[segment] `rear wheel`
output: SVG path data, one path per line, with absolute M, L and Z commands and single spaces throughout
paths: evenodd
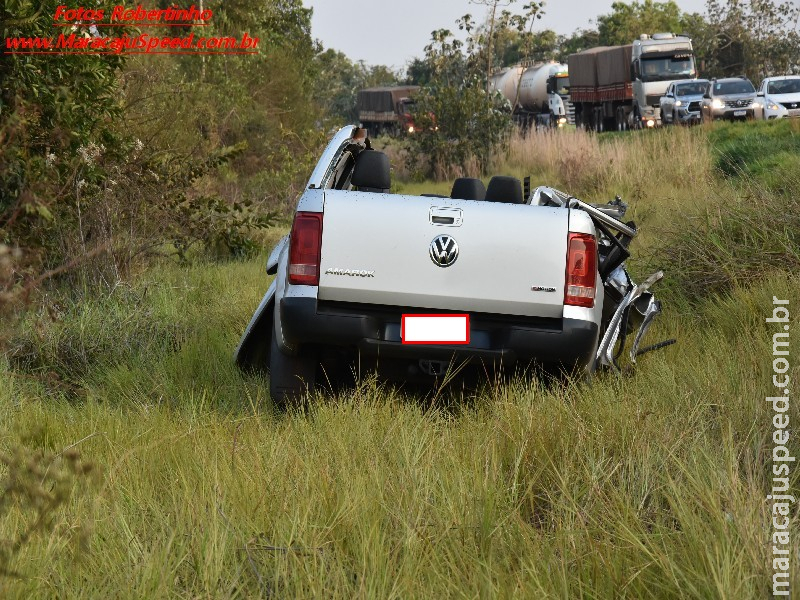
M 596 107 L 594 113 L 594 130 L 599 133 L 604 132 L 604 121 L 603 116 L 602 107 Z
M 623 107 L 618 107 L 616 111 L 616 123 L 618 131 L 624 131 L 628 129 L 627 116 Z
M 281 350 L 277 342 L 275 326 L 273 326 L 271 339 L 270 356 L 270 393 L 274 403 L 281 408 L 285 408 L 288 404 L 297 402 L 306 391 L 314 389 L 317 360 L 313 355 L 300 353 L 296 356 L 288 355 Z

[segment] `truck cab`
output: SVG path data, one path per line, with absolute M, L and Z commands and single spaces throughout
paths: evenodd
M 417 127 L 413 117 L 413 112 L 415 107 L 416 101 L 411 98 L 404 97 L 399 100 L 396 105 L 396 113 L 398 117 L 398 122 L 401 132 L 405 134 L 413 134 L 417 131 Z
M 677 81 L 695 79 L 697 75 L 691 39 L 685 36 L 676 35 L 672 33 L 656 33 L 651 36 L 644 34 L 633 42 L 631 69 L 631 75 L 633 98 L 633 108 L 631 116 L 631 124 L 635 127 L 651 127 L 661 124 L 660 99 L 665 94 L 671 83 Z
M 550 116 L 555 121 L 550 123 L 551 126 L 562 127 L 568 123 L 574 124 L 574 109 L 570 99 L 570 84 L 568 70 L 566 65 L 559 64 L 551 67 L 547 83 L 547 90 Z

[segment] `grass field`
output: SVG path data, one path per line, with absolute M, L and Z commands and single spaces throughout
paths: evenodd
M 800 299 L 800 177 L 796 168 L 798 124 L 773 123 L 683 129 L 594 137 L 579 132 L 512 140 L 496 167 L 598 202 L 622 194 L 643 231 L 631 263 L 637 274 L 662 265 L 668 273 L 661 291 L 669 303 L 650 340 L 676 337 L 679 344 L 642 358 L 635 375 L 601 374 L 592 385 L 567 381 L 543 382 L 524 374 L 459 396 L 412 394 L 370 379 L 338 396 L 315 396 L 306 412 L 279 413 L 271 405 L 263 378 L 242 376 L 232 365 L 231 352 L 267 285 L 262 261 L 157 265 L 109 292 L 82 294 L 81 300 L 57 290 L 6 333 L 7 351 L 0 361 L 0 446 L 5 456 L 0 474 L 6 488 L 0 506 L 0 598 L 220 598 L 281 597 L 366 598 L 511 597 L 526 598 L 763 598 L 771 594 L 770 504 L 772 429 L 768 396 L 772 372 L 771 298 Z M 800 586 L 797 509 L 790 522 L 794 547 L 793 588 Z M 436 191 L 430 184 L 405 184 L 403 190 Z M 789 487 L 798 496 L 799 471 L 795 467 Z M 800 412 L 794 402 L 789 419 L 797 424 Z M 795 437 L 788 443 L 797 457 L 800 445 Z M 790 376 L 800 377 L 794 356 Z

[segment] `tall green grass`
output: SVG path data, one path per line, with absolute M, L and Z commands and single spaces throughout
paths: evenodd
M 754 223 L 777 204 L 746 202 L 750 188 L 772 191 L 771 184 L 747 174 L 724 180 L 713 146 L 688 151 L 704 163 L 692 165 L 698 181 L 677 178 L 682 166 L 668 167 L 675 144 L 706 144 L 715 130 L 668 131 L 596 144 L 594 137 L 576 141 L 602 153 L 613 143 L 623 165 L 644 147 L 657 153 L 638 171 L 588 174 L 577 182 L 602 197 L 619 184 L 632 190 L 649 166 L 668 165 L 652 186 L 644 185 L 633 209 L 643 227 L 638 267 L 647 268 L 648 250 L 695 242 L 710 258 L 697 272 L 729 267 L 732 276 L 716 289 L 693 291 L 686 287 L 680 258 L 668 257 L 666 312 L 653 328 L 653 338 L 677 337 L 679 344 L 644 357 L 632 376 L 599 375 L 591 385 L 519 375 L 507 383 L 488 381 L 480 390 L 433 397 L 367 379 L 350 391 L 314 397 L 306 410 L 280 414 L 271 404 L 264 379 L 241 375 L 232 365 L 232 349 L 267 285 L 262 261 L 182 266 L 162 264 L 105 296 L 73 303 L 63 296 L 48 310 L 30 313 L 9 336 L 9 350 L 0 361 L 0 451 L 22 446 L 55 453 L 72 446 L 102 471 L 98 485 L 77 481 L 71 499 L 54 514 L 53 527 L 31 538 L 7 565 L 21 577 L 0 577 L 2 598 L 282 597 L 761 598 L 770 594 L 769 508 L 771 417 L 765 398 L 771 385 L 772 331 L 764 321 L 775 297 L 800 298 L 800 279 L 794 268 L 784 268 L 785 248 L 758 267 L 741 268 L 738 255 L 721 258 L 715 247 L 729 250 L 737 235 L 728 223 Z M 10 505 L 0 509 L 0 541 L 14 537 L 32 518 L 28 506 Z M 506 165 L 548 176 L 549 167 L 510 153 Z M 721 221 L 682 231 L 713 208 Z M 718 187 L 725 192 L 697 207 L 697 192 Z M 796 551 L 800 530 L 795 512 L 790 524 Z M 793 587 L 800 585 L 800 562 L 793 562 Z M 744 253 L 760 247 L 750 238 L 741 241 Z M 794 470 L 789 488 L 797 492 L 800 471 Z M 791 423 L 800 419 L 797 403 L 792 404 Z M 798 456 L 800 445 L 793 436 L 789 447 Z M 797 204 L 785 203 L 786 210 L 796 217 Z M 787 242 L 789 233 L 777 231 L 774 238 Z M 800 377 L 795 360 L 789 376 Z
M 795 120 L 785 119 L 778 121 L 737 124 L 722 128 L 713 128 L 711 135 L 717 167 L 727 176 L 736 178 L 745 175 L 756 177 L 777 193 L 792 193 L 793 183 L 800 172 L 800 123 Z
M 77 495 L 54 532 L 29 544 L 12 564 L 24 579 L 3 581 L 6 597 L 250 597 L 268 593 L 293 597 L 397 597 L 488 596 L 699 597 L 755 598 L 766 594 L 769 516 L 763 499 L 767 489 L 770 415 L 763 398 L 769 385 L 771 337 L 759 314 L 771 305 L 771 296 L 797 298 L 800 280 L 780 277 L 706 305 L 697 320 L 667 317 L 660 333 L 679 337 L 679 345 L 644 359 L 634 378 L 601 377 L 593 386 L 543 383 L 527 378 L 485 387 L 460 406 L 423 399 L 371 381 L 335 397 L 316 397 L 307 413 L 274 413 L 260 381 L 241 378 L 229 370 L 231 341 L 240 322 L 223 327 L 228 343 L 215 343 L 222 303 L 209 307 L 209 318 L 195 327 L 195 341 L 155 358 L 133 352 L 125 364 L 94 369 L 83 400 L 41 394 L 29 380 L 5 369 L 0 399 L 4 448 L 16 444 L 21 432 L 38 432 L 31 443 L 56 451 L 75 443 L 85 458 L 103 467 L 103 484 L 97 493 Z M 75 556 L 68 531 L 81 524 L 93 530 L 89 547 Z M 13 513 L 0 523 L 3 538 L 20 525 L 21 514 Z M 194 285 L 174 293 L 172 308 L 185 307 Z M 209 276 L 195 272 L 189 281 L 209 283 Z M 224 282 L 227 267 L 212 277 Z

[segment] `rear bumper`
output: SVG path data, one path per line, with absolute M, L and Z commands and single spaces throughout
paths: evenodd
M 513 364 L 519 361 L 537 360 L 541 363 L 583 367 L 593 360 L 598 338 L 598 325 L 594 322 L 577 319 L 543 319 L 474 313 L 470 315 L 470 345 L 402 345 L 400 330 L 401 314 L 427 311 L 368 305 L 318 302 L 315 298 L 299 297 L 283 297 L 280 302 L 280 316 L 284 336 L 293 345 L 306 345 L 348 347 L 364 354 L 403 359 L 449 360 L 453 358 Z

